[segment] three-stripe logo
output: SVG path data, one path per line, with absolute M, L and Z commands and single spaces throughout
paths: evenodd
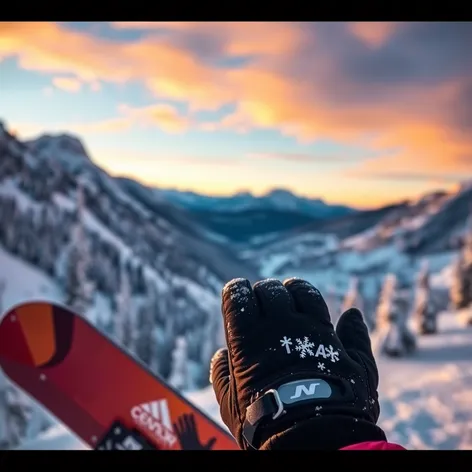
M 172 425 L 170 417 L 169 409 L 168 404 L 166 399 L 161 399 L 163 400 L 158 400 L 147 403 L 139 404 L 140 407 L 154 418 L 161 422 L 161 424 L 167 428 L 167 429 L 172 430 Z

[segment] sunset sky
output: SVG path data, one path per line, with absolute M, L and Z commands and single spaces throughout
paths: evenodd
M 30 139 L 41 133 L 69 132 L 80 136 L 94 161 L 113 174 L 126 175 L 153 185 L 212 194 L 228 194 L 247 190 L 259 195 L 273 188 L 286 188 L 300 195 L 320 197 L 329 202 L 368 207 L 418 195 L 431 189 L 447 187 L 472 176 L 472 23 L 127 23 L 0 23 L 0 118 L 22 138 Z

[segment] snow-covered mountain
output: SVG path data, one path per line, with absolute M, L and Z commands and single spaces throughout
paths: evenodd
M 275 233 L 284 232 L 325 220 L 355 213 L 357 210 L 342 205 L 330 205 L 319 199 L 311 199 L 296 195 L 286 190 L 276 189 L 262 196 L 255 196 L 248 192 L 240 193 L 230 196 L 216 196 L 162 189 L 153 189 L 154 193 L 190 212 L 205 227 L 237 245 Z M 122 184 L 126 189 L 129 185 L 128 179 L 121 179 Z
M 260 198 L 242 195 L 237 205 L 218 204 L 209 196 L 208 207 L 176 202 L 191 196 L 147 187 L 133 180 L 113 178 L 93 163 L 80 139 L 67 135 L 45 136 L 23 143 L 0 127 L 0 312 L 29 298 L 82 303 L 87 317 L 106 333 L 117 338 L 157 372 L 172 382 L 218 421 L 218 409 L 208 383 L 208 361 L 214 350 L 223 343 L 219 296 L 222 285 L 232 277 L 246 277 L 253 281 L 263 277 L 302 276 L 318 286 L 328 301 L 334 322 L 339 314 L 341 302 L 354 276 L 362 279 L 365 312 L 370 314 L 375 308 L 384 276 L 391 272 L 413 282 L 423 261 L 428 260 L 437 311 L 441 311 L 438 335 L 419 339 L 418 353 L 411 359 L 379 359 L 380 371 L 389 373 L 381 378 L 382 408 L 381 424 L 392 439 L 412 448 L 472 448 L 470 430 L 472 415 L 470 396 L 472 373 L 470 368 L 472 328 L 457 324 L 457 316 L 448 310 L 451 300 L 448 292 L 453 283 L 454 261 L 461 246 L 472 197 L 472 185 L 465 184 L 452 193 L 434 192 L 416 200 L 368 211 L 347 211 L 339 216 L 315 215 L 303 209 L 299 198 L 279 191 L 258 208 Z M 49 427 L 55 420 L 0 378 L 0 448 L 14 447 L 26 439 L 22 448 L 84 448 L 60 426 Z M 176 340 L 185 347 L 186 375 L 176 371 Z M 256 233 L 245 230 L 247 222 L 261 226 Z
M 288 211 L 294 213 L 299 213 L 318 218 L 322 218 L 345 215 L 356 211 L 350 207 L 339 205 L 330 205 L 319 199 L 312 199 L 296 195 L 289 191 L 284 189 L 274 189 L 264 195 L 256 196 L 248 192 L 242 192 L 229 196 L 214 196 L 204 195 L 192 192 L 184 192 L 173 190 L 162 189 L 157 191 L 169 200 L 187 209 L 194 211 L 206 211 L 227 213 L 230 212 L 234 213 L 251 210 L 271 210 Z
M 187 389 L 208 385 L 208 365 L 211 354 L 222 344 L 219 296 L 224 283 L 234 277 L 243 276 L 255 281 L 260 276 L 251 265 L 240 261 L 216 234 L 212 233 L 187 212 L 137 184 L 139 191 L 128 193 L 114 179 L 93 163 L 82 143 L 76 138 L 68 135 L 46 136 L 27 142 L 21 142 L 0 125 L 0 279 L 2 311 L 26 299 L 38 298 L 53 300 L 76 306 L 98 326 L 111 335 L 117 336 L 118 324 L 125 322 L 133 328 L 125 330 L 125 334 L 132 334 L 138 356 L 145 362 L 155 362 L 152 368 L 166 377 L 172 376 L 172 358 L 175 341 L 179 336 L 187 339 L 187 357 L 190 374 Z M 144 349 L 149 336 L 153 336 L 159 353 L 159 363 L 155 364 L 156 352 Z M 118 313 L 128 312 L 130 320 L 119 320 Z M 126 291 L 127 309 L 121 308 Z M 0 444 L 2 435 L 0 423 Z
M 439 270 L 450 262 L 451 258 L 461 246 L 472 199 L 472 190 L 469 185 L 465 184 L 453 192 L 434 192 L 414 201 L 407 201 L 374 210 L 364 211 L 338 218 L 318 222 L 281 234 L 274 234 L 272 239 L 264 238 L 255 241 L 241 252 L 241 257 L 258 262 L 261 273 L 265 276 L 282 277 L 287 274 L 307 274 L 325 289 L 330 285 L 340 286 L 340 290 L 346 290 L 346 280 L 353 275 L 384 274 L 390 271 L 409 270 L 414 274 L 420 261 L 425 258 L 431 260 L 435 268 Z M 335 279 L 329 277 L 330 272 Z

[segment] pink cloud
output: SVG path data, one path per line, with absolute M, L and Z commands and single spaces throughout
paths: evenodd
M 82 87 L 82 82 L 76 78 L 66 77 L 54 77 L 52 82 L 55 87 L 64 91 L 72 93 L 76 93 L 80 91 Z
M 198 123 L 167 106 L 157 105 L 138 111 L 129 110 L 120 120 L 153 123 L 171 132 L 182 131 L 193 126 L 209 131 L 225 128 L 243 132 L 259 128 L 274 129 L 305 142 L 327 139 L 366 145 L 379 150 L 399 149 L 397 155 L 365 164 L 364 172 L 376 172 L 378 168 L 393 165 L 397 170 L 428 165 L 441 171 L 456 165 L 465 171 L 469 169 L 468 151 L 472 143 L 472 120 L 467 103 L 472 84 L 472 70 L 464 55 L 472 29 L 465 24 L 391 23 L 205 23 L 183 22 L 146 24 L 114 24 L 115 28 L 137 28 L 146 31 L 146 36 L 132 42 L 110 41 L 81 32 L 70 31 L 61 25 L 46 23 L 21 23 L 3 24 L 0 42 L 0 57 L 16 56 L 23 68 L 58 75 L 64 75 L 99 86 L 100 82 L 117 82 L 140 81 L 154 93 L 156 100 L 176 100 L 187 104 L 192 113 L 199 110 L 216 110 L 231 103 L 236 111 L 215 123 Z M 219 60 L 227 63 L 248 55 L 243 66 L 219 66 Z M 165 34 L 157 34 L 156 29 L 165 29 Z

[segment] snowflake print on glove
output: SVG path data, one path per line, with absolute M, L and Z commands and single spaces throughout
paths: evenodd
M 311 343 L 309 339 L 306 335 L 303 339 L 303 341 L 299 338 L 295 339 L 297 344 L 295 350 L 299 352 L 300 358 L 305 358 L 308 354 L 309 356 L 313 356 L 315 355 L 313 349 L 315 345 L 312 341 Z
M 319 361 L 317 366 L 319 370 L 324 371 L 326 367 L 325 367 L 324 363 L 320 362 Z
M 325 348 L 325 351 L 326 357 L 330 359 L 332 361 L 330 362 L 335 362 L 339 361 L 339 352 L 332 347 L 330 344 L 328 348 Z
M 292 343 L 291 338 L 287 338 L 285 335 L 280 341 L 281 345 L 286 349 L 287 354 L 290 354 L 291 352 L 290 345 L 292 345 Z

